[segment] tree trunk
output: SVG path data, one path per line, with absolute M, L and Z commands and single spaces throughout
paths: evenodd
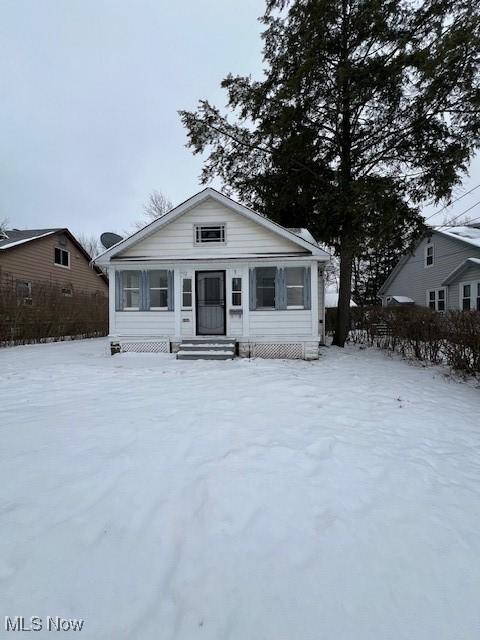
M 340 261 L 340 277 L 339 292 L 335 332 L 333 344 L 343 348 L 350 329 L 350 306 L 352 283 L 352 275 L 353 251 L 349 243 L 345 242 L 341 250 Z

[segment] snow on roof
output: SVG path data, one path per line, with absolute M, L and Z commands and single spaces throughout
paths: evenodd
M 287 228 L 288 230 L 304 240 L 313 244 L 317 246 L 320 246 L 309 231 L 305 228 Z
M 457 239 L 476 247 L 480 249 L 480 229 L 474 226 L 466 226 L 450 227 L 446 226 L 444 227 L 436 227 L 435 230 L 445 236 Z
M 21 244 L 61 231 L 63 229 L 57 228 L 51 229 L 23 230 L 14 229 L 12 230 L 5 230 L 3 234 L 0 238 L 0 250 L 8 249 Z
M 390 299 L 395 301 L 399 303 L 400 304 L 410 304 L 415 302 L 412 298 L 405 296 L 401 296 L 395 295 L 393 296 L 389 296 Z
M 451 284 L 457 280 L 469 267 L 474 266 L 480 265 L 480 258 L 470 257 L 465 260 L 452 271 L 442 283 L 442 286 L 446 286 Z
M 339 293 L 336 291 L 330 290 L 325 291 L 325 308 L 334 308 L 338 307 L 338 303 Z M 352 300 L 350 302 L 350 307 L 357 307 L 356 303 Z

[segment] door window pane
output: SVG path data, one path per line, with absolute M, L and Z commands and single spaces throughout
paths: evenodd
M 276 267 L 264 267 L 256 269 L 256 304 L 257 308 L 275 308 L 275 291 Z

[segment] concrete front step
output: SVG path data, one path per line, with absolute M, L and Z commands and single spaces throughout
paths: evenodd
M 200 359 L 205 360 L 224 360 L 233 359 L 235 355 L 234 350 L 224 351 L 205 350 L 197 351 L 187 351 L 179 350 L 177 353 L 177 359 L 184 360 L 196 360 Z
M 230 351 L 234 352 L 235 348 L 235 343 L 207 343 L 203 344 L 185 343 L 181 343 L 180 350 L 185 351 L 202 351 L 206 350 L 213 351 Z
M 235 356 L 235 342 L 230 339 L 221 339 L 211 338 L 206 340 L 189 339 L 182 342 L 177 353 L 177 359 L 184 360 L 208 359 L 211 360 L 222 360 L 233 359 Z

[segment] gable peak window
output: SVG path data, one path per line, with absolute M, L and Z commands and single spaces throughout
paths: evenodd
M 70 251 L 66 250 L 59 247 L 55 247 L 54 252 L 54 265 L 61 266 L 66 268 L 70 268 Z
M 425 268 L 433 266 L 434 262 L 434 245 L 432 244 L 428 244 L 425 248 Z
M 196 244 L 225 243 L 225 224 L 220 224 L 216 225 L 212 224 L 206 224 L 204 225 L 195 225 L 195 240 Z

